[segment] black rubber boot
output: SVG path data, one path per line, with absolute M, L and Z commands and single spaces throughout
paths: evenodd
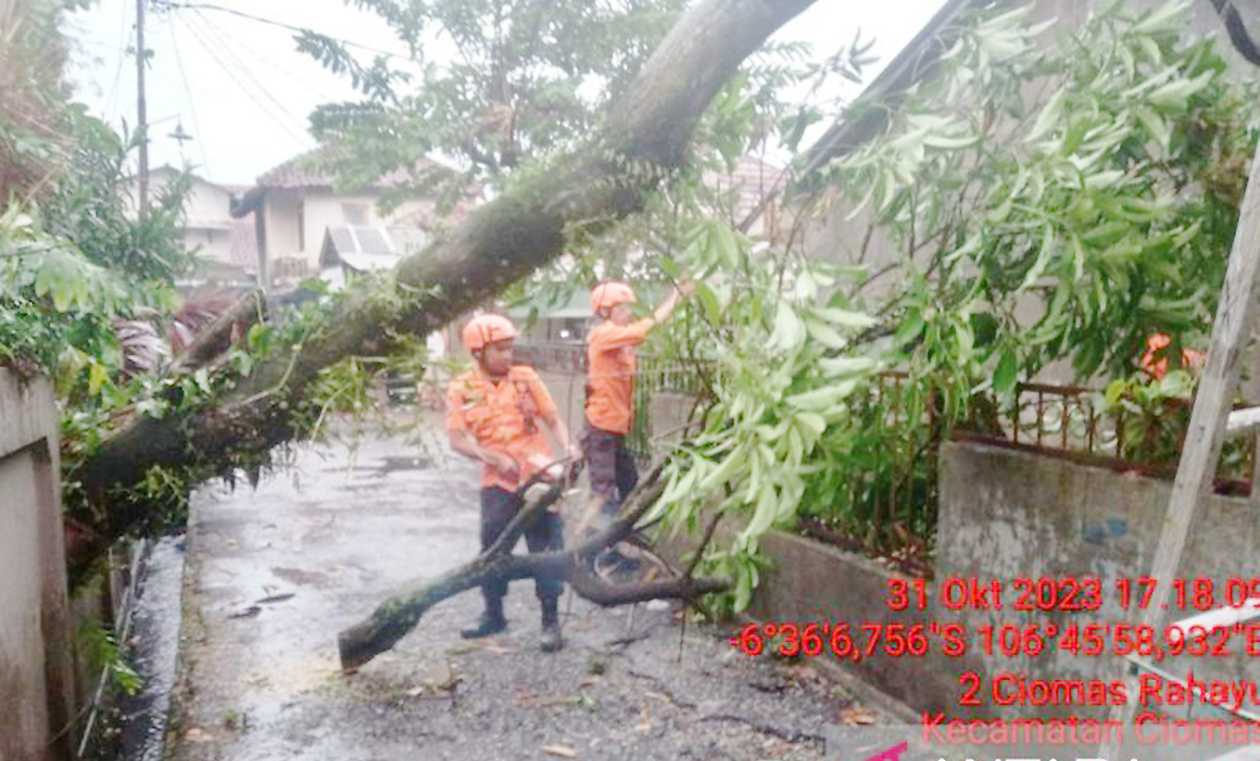
M 499 598 L 498 600 L 486 600 L 487 604 L 477 623 L 472 627 L 461 630 L 461 637 L 468 639 L 483 638 L 504 631 L 508 625 L 503 613 L 502 602 Z
M 540 649 L 545 653 L 555 652 L 563 648 L 563 641 L 560 630 L 558 612 L 558 599 L 542 600 L 542 632 L 540 640 Z

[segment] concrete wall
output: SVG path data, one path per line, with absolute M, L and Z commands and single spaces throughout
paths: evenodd
M 936 565 L 938 579 L 955 575 L 1007 582 L 1014 577 L 1101 577 L 1104 605 L 1097 613 L 1068 613 L 1022 618 L 1008 611 L 967 616 L 974 623 L 995 621 L 1055 623 L 1139 622 L 1141 612 L 1119 608 L 1116 580 L 1149 575 L 1170 497 L 1171 483 L 1005 448 L 951 442 L 941 448 L 940 499 Z M 1219 597 L 1231 577 L 1254 577 L 1260 537 L 1260 518 L 1244 499 L 1212 495 L 1200 506 L 1177 577 L 1212 579 Z M 1115 659 L 1069 655 L 1059 650 L 1021 661 L 993 658 L 985 661 L 986 670 L 1027 670 L 1061 678 L 1114 678 Z M 1169 659 L 1160 665 L 1166 670 L 1181 677 L 1190 669 L 1205 677 L 1260 680 L 1260 663 L 1239 654 L 1232 658 Z M 1194 610 L 1171 610 L 1162 617 L 1161 625 L 1199 613 Z M 1233 650 L 1243 650 L 1238 639 Z
M 39 761 L 72 757 L 69 733 L 50 748 L 48 740 L 71 720 L 75 703 L 74 657 L 69 630 L 58 456 L 58 415 L 49 385 L 41 379 L 24 384 L 8 371 L 0 368 L 0 526 L 0 628 L 0 759 L 7 761 Z
M 764 622 L 847 622 L 855 633 L 861 633 L 863 624 L 926 624 L 941 617 L 933 611 L 893 612 L 887 605 L 889 581 L 903 576 L 881 566 L 869 559 L 804 537 L 773 530 L 761 540 L 761 548 L 771 562 L 771 568 L 763 573 L 747 614 Z M 964 671 L 984 668 L 979 658 L 953 659 L 934 654 L 927 657 L 876 657 L 856 662 L 839 660 L 827 654 L 817 660 L 824 666 L 845 671 L 916 711 L 941 712 L 960 717 L 969 715 L 958 709 L 959 677 Z
M 963 673 L 979 673 L 987 690 L 994 676 L 1008 672 L 1034 679 L 1117 679 L 1120 661 L 1113 657 L 1074 656 L 1054 648 L 1034 657 L 985 656 L 974 633 L 979 625 L 1138 623 L 1139 611 L 1118 609 L 1115 580 L 1148 575 L 1171 484 L 1010 449 L 955 442 L 942 446 L 940 523 L 934 579 L 928 582 L 932 595 L 926 610 L 891 611 L 887 604 L 890 580 L 907 578 L 862 556 L 782 531 L 769 531 L 760 544 L 770 562 L 747 614 L 763 622 L 846 622 L 858 629 L 864 624 L 963 623 L 972 634 L 965 657 L 952 658 L 935 651 L 926 657 L 876 657 L 853 663 L 823 655 L 818 665 L 850 673 L 914 710 L 960 717 L 1070 716 L 1106 719 L 1107 707 L 1057 706 L 994 706 L 987 693 L 980 708 L 960 707 Z M 1242 499 L 1211 496 L 1193 532 L 1178 577 L 1208 577 L 1221 589 L 1228 578 L 1255 576 L 1260 520 Z M 1013 611 L 1013 577 L 1101 577 L 1105 605 L 1101 611 L 1041 615 Z M 1260 663 L 1243 655 L 1241 640 L 1234 640 L 1234 657 L 1169 658 L 1158 665 L 1179 679 L 1192 669 L 1198 679 L 1260 680 Z M 951 576 L 1003 582 L 1004 610 L 947 610 L 940 604 L 936 591 Z M 1199 611 L 1169 612 L 1160 626 Z M 682 547 L 674 546 L 666 554 L 681 555 Z

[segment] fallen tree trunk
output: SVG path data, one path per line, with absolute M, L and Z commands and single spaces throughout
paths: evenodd
M 418 583 L 381 603 L 365 620 L 342 631 L 337 638 L 342 671 L 352 672 L 388 649 L 415 627 L 426 611 L 443 601 L 490 580 L 518 580 L 546 574 L 565 579 L 581 597 L 601 605 L 609 606 L 656 599 L 689 599 L 728 588 L 729 582 L 718 579 L 693 579 L 690 572 L 679 578 L 624 585 L 611 585 L 593 573 L 593 562 L 596 554 L 631 535 L 638 523 L 664 491 L 661 475 L 663 463 L 657 463 L 627 498 L 618 517 L 609 526 L 567 550 L 515 556 L 509 552 L 528 525 L 557 495 L 560 486 L 553 487 L 550 493 L 531 499 L 504 531 L 499 540 L 475 559 L 436 578 Z
M 260 364 L 223 402 L 211 408 L 157 419 L 144 416 L 108 438 L 72 476 L 83 484 L 93 510 L 74 516 L 86 533 L 69 562 L 72 578 L 78 579 L 111 543 L 145 522 L 148 505 L 133 495 L 153 467 L 195 467 L 208 474 L 222 474 L 257 461 L 257 455 L 302 433 L 292 414 L 316 373 L 346 357 L 390 351 L 397 333 L 425 334 L 441 326 L 562 253 L 569 227 L 599 230 L 642 208 L 647 195 L 673 170 L 685 165 L 686 150 L 697 122 L 716 93 L 770 34 L 810 5 L 814 0 L 707 0 L 691 8 L 678 21 L 620 101 L 611 108 L 603 128 L 585 147 L 474 211 L 452 234 L 402 261 L 396 271 L 398 286 L 394 301 L 364 293 L 346 300 L 306 339 Z
M 205 329 L 198 333 L 190 345 L 172 364 L 168 371 L 170 375 L 191 372 L 210 364 L 224 353 L 240 335 L 265 318 L 266 308 L 263 291 L 254 290 L 243 295 Z

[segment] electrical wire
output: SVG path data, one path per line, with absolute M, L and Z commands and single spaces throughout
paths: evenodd
M 224 71 L 236 85 L 239 91 L 249 99 L 269 119 L 273 121 L 292 138 L 297 142 L 304 142 L 304 138 L 294 132 L 291 126 L 283 119 L 274 114 L 268 106 L 258 99 L 256 95 L 248 88 L 244 84 L 232 69 L 219 55 L 195 25 L 184 19 L 185 26 L 197 41 Z
M 340 100 L 339 96 L 331 94 L 317 83 L 313 83 L 311 77 L 297 74 L 291 69 L 277 63 L 275 59 L 266 52 L 251 45 L 241 36 L 231 37 L 231 42 L 235 43 L 247 60 L 253 60 L 265 65 L 265 70 L 280 72 L 307 90 L 316 93 L 325 101 L 330 102 Z M 203 20 L 207 21 L 203 15 Z
M 164 2 L 162 8 L 197 10 L 211 10 L 230 14 L 256 22 L 273 26 L 299 33 L 313 32 L 346 46 L 358 48 L 390 58 L 402 60 L 410 60 L 408 57 L 382 49 L 321 33 L 314 30 L 293 25 L 226 7 L 208 3 Z
M 279 111 L 293 121 L 301 121 L 285 105 L 278 100 L 253 72 L 253 66 L 239 57 L 230 41 L 230 36 L 219 29 L 207 18 L 198 11 L 194 11 L 201 21 L 207 33 L 223 52 L 268 100 L 272 102 Z
M 126 0 L 122 0 L 123 4 L 122 23 L 119 36 L 119 53 L 118 62 L 108 98 L 109 108 L 106 115 L 114 113 L 117 105 L 118 88 L 122 69 L 127 56 L 127 50 L 132 44 L 134 32 L 134 24 L 128 33 L 128 21 L 131 6 Z
M 175 29 L 175 21 L 173 17 L 168 20 L 168 28 L 178 68 L 188 102 L 194 129 L 196 135 L 195 139 L 198 143 L 198 148 L 203 160 L 203 167 L 209 170 L 209 161 L 205 146 L 205 134 L 201 129 L 195 106 L 195 99 L 192 93 L 180 52 L 180 48 Z

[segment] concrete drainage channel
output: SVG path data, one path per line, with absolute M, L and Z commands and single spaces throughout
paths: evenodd
M 184 565 L 183 535 L 166 537 L 150 543 L 142 554 L 134 579 L 133 596 L 125 617 L 129 618 L 125 643 L 128 662 L 141 678 L 142 688 L 134 695 L 118 694 L 117 698 L 98 703 L 89 718 L 84 736 L 79 745 L 79 756 L 97 761 L 158 761 L 163 758 L 171 695 L 174 689 L 181 620 L 181 594 Z

